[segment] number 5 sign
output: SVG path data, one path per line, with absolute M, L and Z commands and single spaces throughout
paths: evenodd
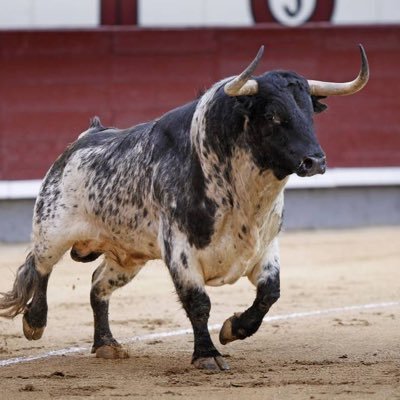
M 298 26 L 309 22 L 330 21 L 333 12 L 335 0 L 255 0 L 251 0 L 252 10 L 255 23 L 276 22 L 288 26 Z

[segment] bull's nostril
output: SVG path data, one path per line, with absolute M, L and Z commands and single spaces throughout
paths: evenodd
M 305 157 L 300 164 L 296 171 L 297 175 L 302 176 L 312 176 L 318 174 L 322 174 L 326 171 L 326 166 L 325 157 L 320 157 L 308 156 L 310 157 Z
M 314 160 L 311 158 L 306 158 L 305 160 L 304 158 L 303 164 L 306 170 L 311 170 L 313 168 L 314 164 Z

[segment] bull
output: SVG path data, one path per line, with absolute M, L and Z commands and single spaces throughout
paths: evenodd
M 320 99 L 332 95 L 350 95 L 364 87 L 369 77 L 368 61 L 361 45 L 361 69 L 356 79 L 350 82 L 337 83 L 308 80 L 292 71 L 271 71 L 256 77 L 252 75 L 263 54 L 263 46 L 253 61 L 241 74 L 216 83 L 199 98 L 169 112 L 157 119 L 126 129 L 104 127 L 96 116 L 87 130 L 59 156 L 46 175 L 35 204 L 32 234 L 32 248 L 17 272 L 13 288 L 0 297 L 1 316 L 12 318 L 23 312 L 23 333 L 28 340 L 38 340 L 44 332 L 48 309 L 46 291 L 52 268 L 69 249 L 72 259 L 86 263 L 103 255 L 102 261 L 93 274 L 90 299 L 94 317 L 94 335 L 92 352 L 103 358 L 124 358 L 128 355 L 111 333 L 108 316 L 110 297 L 114 290 L 125 285 L 135 277 L 148 260 L 163 259 L 170 273 L 178 296 L 193 328 L 194 338 L 193 366 L 202 369 L 227 370 L 229 366 L 211 340 L 207 325 L 211 304 L 204 285 L 216 286 L 233 283 L 245 275 L 257 288 L 255 300 L 248 309 L 227 319 L 220 330 L 219 339 L 222 345 L 253 335 L 259 328 L 265 315 L 280 296 L 280 272 L 278 238 L 282 222 L 284 188 L 289 176 L 294 173 L 302 177 L 325 173 L 326 166 L 325 155 L 315 135 L 312 115 L 326 109 Z

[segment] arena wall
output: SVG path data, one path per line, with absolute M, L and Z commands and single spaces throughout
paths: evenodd
M 357 43 L 365 45 L 370 64 L 371 80 L 363 91 L 353 96 L 327 99 L 329 111 L 316 117 L 316 127 L 320 141 L 327 154 L 329 166 L 333 168 L 374 167 L 398 167 L 400 163 L 400 121 L 398 93 L 400 89 L 397 67 L 400 63 L 400 26 L 339 26 L 310 24 L 300 28 L 289 28 L 261 24 L 247 28 L 171 29 L 146 29 L 123 27 L 76 30 L 44 30 L 0 31 L 0 181 L 30 180 L 42 178 L 53 161 L 88 125 L 92 116 L 99 115 L 105 125 L 125 127 L 157 117 L 168 110 L 191 100 L 202 90 L 221 78 L 239 73 L 254 56 L 261 44 L 266 44 L 265 56 L 257 72 L 280 68 L 294 70 L 311 79 L 342 81 L 354 79 L 360 64 Z M 394 210 L 399 211 L 400 205 L 394 201 Z

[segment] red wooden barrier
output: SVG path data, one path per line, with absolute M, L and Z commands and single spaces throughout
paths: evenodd
M 331 166 L 383 166 L 400 165 L 400 68 L 400 27 L 331 27 L 319 26 L 290 29 L 276 26 L 227 29 L 139 29 L 123 27 L 73 31 L 0 31 L 0 179 L 28 179 L 41 178 L 59 153 L 85 129 L 93 115 L 99 115 L 105 125 L 125 127 L 156 117 L 168 110 L 194 98 L 198 91 L 224 77 L 238 73 L 254 56 L 261 44 L 266 44 L 265 56 L 257 73 L 276 68 L 291 69 L 309 78 L 342 81 L 354 79 L 360 64 L 357 43 L 364 43 L 369 58 L 371 71 L 371 80 L 363 91 L 353 96 L 327 99 L 329 111 L 316 117 L 317 132 Z

